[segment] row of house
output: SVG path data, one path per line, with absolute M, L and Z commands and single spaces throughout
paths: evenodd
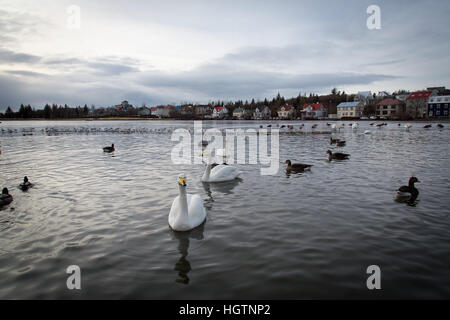
M 428 88 L 427 90 L 417 91 L 411 93 L 392 96 L 387 93 L 384 95 L 377 95 L 377 97 L 384 96 L 385 98 L 376 104 L 376 110 L 375 114 L 377 117 L 389 119 L 414 118 L 441 117 L 449 117 L 450 92 L 444 87 L 438 87 L 434 88 Z M 338 118 L 362 118 L 365 107 L 373 102 L 374 98 L 370 92 L 359 92 L 356 96 L 353 102 L 343 102 L 337 106 Z

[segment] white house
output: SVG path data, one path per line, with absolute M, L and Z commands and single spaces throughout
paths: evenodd
M 370 104 L 370 102 L 374 99 L 372 94 L 371 91 L 362 91 L 357 93 L 354 99 L 355 102 L 363 102 L 364 105 Z
M 318 119 L 327 117 L 327 108 L 321 103 L 314 103 L 312 104 L 304 104 L 301 111 L 301 117 L 304 119 Z
M 215 107 L 213 111 L 212 118 L 219 119 L 220 119 L 224 118 L 228 116 L 228 109 L 225 107 Z
M 291 105 L 285 104 L 287 105 L 281 106 L 283 107 L 278 108 L 277 112 L 279 118 L 284 119 L 294 118 L 295 116 L 295 108 Z
M 362 116 L 362 114 L 364 107 L 364 102 L 362 101 L 356 101 L 354 102 L 346 102 L 340 103 L 337 107 L 338 117 L 339 119 L 344 118 L 358 118 Z
M 253 114 L 253 118 L 256 119 L 269 119 L 271 116 L 271 110 L 266 106 L 262 107 L 257 107 L 254 112 Z

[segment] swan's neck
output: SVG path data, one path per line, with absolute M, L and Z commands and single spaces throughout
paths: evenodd
M 179 184 L 178 183 L 179 191 L 179 200 L 180 210 L 177 219 L 178 222 L 184 224 L 188 224 L 189 220 L 188 211 L 188 205 L 187 200 L 186 187 Z
M 206 167 L 205 171 L 202 178 L 202 181 L 208 181 L 210 177 L 211 169 L 211 163 L 208 163 Z

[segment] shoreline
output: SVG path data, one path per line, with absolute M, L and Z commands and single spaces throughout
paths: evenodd
M 401 120 L 377 119 L 308 119 L 252 119 L 248 120 L 230 119 L 190 119 L 168 118 L 145 118 L 123 117 L 107 117 L 103 118 L 80 118 L 58 119 L 29 118 L 25 119 L 17 118 L 8 119 L 4 119 L 0 118 L 0 123 L 4 122 L 17 121 L 62 121 L 60 122 L 69 121 L 86 121 L 90 122 L 101 121 L 243 121 L 241 122 L 248 121 L 257 121 L 261 122 L 280 121 L 303 122 L 338 122 L 342 121 L 375 122 L 426 122 L 437 123 L 441 122 L 446 123 L 450 122 L 450 118 L 440 119 L 432 118 L 434 119 L 423 119 Z

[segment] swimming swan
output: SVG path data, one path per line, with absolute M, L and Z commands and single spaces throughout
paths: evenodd
M 242 173 L 238 169 L 233 166 L 225 164 L 220 164 L 212 168 L 211 160 L 211 156 L 209 153 L 209 159 L 204 173 L 202 177 L 202 182 L 221 182 L 230 181 L 235 179 Z
M 204 207 L 202 198 L 198 195 L 186 194 L 186 179 L 184 175 L 179 175 L 178 180 L 179 195 L 174 200 L 168 218 L 169 226 L 175 231 L 188 231 L 193 229 L 202 224 L 206 218 L 206 212 Z

